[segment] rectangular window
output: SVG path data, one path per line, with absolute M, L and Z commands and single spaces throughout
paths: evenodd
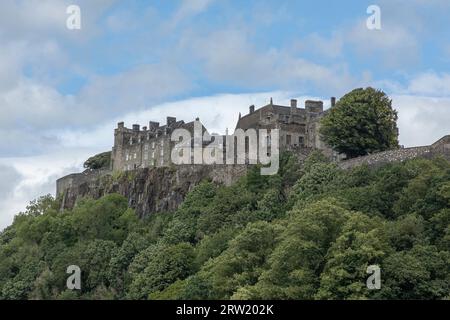
M 137 159 L 137 153 L 134 153 L 134 159 Z
M 286 144 L 289 145 L 291 144 L 291 135 L 286 135 Z
M 305 137 L 301 136 L 299 138 L 299 145 L 302 147 L 304 147 L 304 138 Z

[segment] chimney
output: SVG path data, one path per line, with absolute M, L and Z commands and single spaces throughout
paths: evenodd
M 249 108 L 249 114 L 252 114 L 255 110 L 255 106 L 253 105 L 252 104 Z
M 336 103 L 336 98 L 335 97 L 331 97 L 331 107 L 334 107 Z
M 309 112 L 318 113 L 323 111 L 323 103 L 322 101 L 318 101 L 309 100 L 305 101 L 305 108 L 307 112 Z
M 176 117 L 167 117 L 167 126 L 170 126 L 176 122 Z
M 151 121 L 149 123 L 149 130 L 153 132 L 156 131 L 157 128 L 159 128 L 159 122 L 155 122 Z
M 119 122 L 118 125 L 119 130 L 120 129 L 124 128 L 124 122 Z
M 145 125 L 142 129 L 143 131 L 147 131 L 147 127 Z
M 133 124 L 133 131 L 139 131 L 140 129 L 140 125 L 136 124 Z
M 297 108 L 297 100 L 295 99 L 291 99 L 290 104 L 292 109 L 293 108 Z

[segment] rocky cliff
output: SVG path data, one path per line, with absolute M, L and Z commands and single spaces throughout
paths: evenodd
M 109 193 L 117 193 L 126 197 L 131 208 L 135 209 L 139 217 L 144 217 L 155 212 L 164 212 L 176 210 L 186 195 L 190 191 L 203 180 L 207 180 L 226 185 L 232 184 L 247 172 L 247 165 L 234 165 L 230 166 L 222 165 L 212 166 L 190 165 L 184 165 L 174 168 L 168 167 L 148 168 L 119 173 L 115 173 L 108 171 L 92 170 L 77 174 L 73 174 L 62 178 L 57 181 L 57 196 L 62 198 L 61 209 L 73 208 L 77 201 L 85 196 L 97 199 Z

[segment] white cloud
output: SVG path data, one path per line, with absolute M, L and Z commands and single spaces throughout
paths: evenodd
M 393 105 L 398 111 L 399 115 L 398 125 L 400 132 L 400 143 L 409 147 L 413 146 L 428 145 L 433 143 L 443 136 L 450 134 L 450 98 L 441 98 L 421 96 L 403 95 L 392 95 Z
M 88 157 L 99 152 L 97 148 L 90 149 L 82 148 L 73 148 L 71 149 L 61 149 L 57 152 L 43 156 L 28 157 L 22 158 L 0 158 L 0 230 L 12 223 L 14 216 L 20 212 L 25 210 L 30 201 L 46 194 L 55 194 L 56 184 L 57 179 L 67 174 L 80 171 L 83 163 Z
M 344 38 L 341 31 L 334 31 L 330 37 L 323 37 L 317 33 L 313 33 L 300 40 L 296 42 L 294 47 L 301 52 L 315 53 L 315 55 L 322 56 L 328 58 L 336 58 L 342 55 L 344 47 Z
M 169 29 L 172 29 L 178 26 L 182 21 L 197 15 L 205 11 L 212 2 L 212 0 L 190 0 L 188 1 L 182 1 L 180 7 L 176 10 L 168 24 Z
M 442 73 L 438 74 L 432 71 L 420 74 L 413 78 L 410 82 L 407 91 L 415 94 L 435 96 L 450 96 L 450 74 L 446 73 Z
M 300 57 L 288 48 L 279 49 L 275 48 L 261 49 L 256 47 L 251 41 L 249 33 L 243 28 L 232 28 L 214 31 L 203 37 L 198 34 L 186 33 L 181 42 L 180 52 L 190 52 L 203 66 L 208 79 L 218 82 L 230 83 L 234 86 L 238 85 L 245 88 L 255 88 L 268 87 L 283 88 L 290 90 L 301 87 L 306 88 L 325 89 L 335 94 L 342 93 L 350 89 L 357 81 L 348 73 L 344 64 L 339 64 L 328 66 L 320 65 Z
M 386 67 L 394 67 L 410 65 L 419 59 L 419 46 L 418 41 L 414 34 L 406 27 L 397 23 L 382 22 L 382 30 L 369 30 L 366 26 L 366 20 L 360 20 L 350 30 L 346 31 L 345 38 L 347 43 L 351 45 L 353 49 L 365 59 L 369 57 L 374 58 L 380 58 Z

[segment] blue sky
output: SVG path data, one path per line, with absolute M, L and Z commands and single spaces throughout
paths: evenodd
M 448 24 L 449 0 L 377 0 L 308 1 L 168 0 L 151 1 L 83 0 L 5 0 L 0 3 L 0 172 L 0 228 L 10 223 L 14 214 L 23 209 L 28 201 L 42 194 L 54 192 L 55 178 L 80 169 L 83 162 L 90 154 L 111 149 L 113 128 L 118 121 L 124 120 L 129 127 L 134 122 L 144 124 L 151 120 L 164 121 L 167 115 L 174 115 L 187 121 L 199 116 L 211 131 L 224 132 L 225 128 L 233 128 L 239 112 L 246 113 L 250 104 L 261 105 L 268 102 L 271 96 L 278 103 L 287 103 L 290 98 L 298 98 L 301 104 L 307 97 L 327 100 L 332 96 L 339 97 L 356 87 L 375 86 L 389 94 L 399 114 L 400 142 L 407 146 L 430 144 L 450 131 L 450 28 Z M 66 25 L 66 7 L 73 4 L 80 5 L 82 30 L 67 30 Z M 368 5 L 377 4 L 381 10 L 381 30 L 367 30 L 366 23 Z

